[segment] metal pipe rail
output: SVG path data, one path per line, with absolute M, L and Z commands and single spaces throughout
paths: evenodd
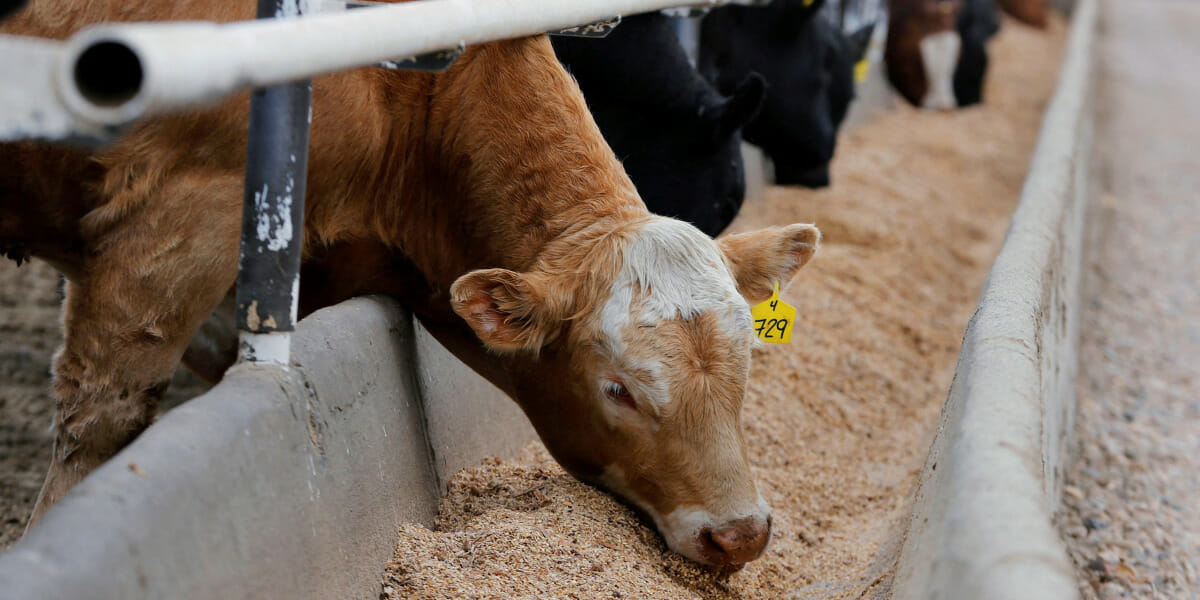
M 760 4 L 762 0 L 573 0 L 564 3 L 541 0 L 433 0 L 383 5 L 363 10 L 331 12 L 331 6 L 344 7 L 344 3 L 325 0 L 301 0 L 303 17 L 219 24 L 208 22 L 170 22 L 93 25 L 61 43 L 0 35 L 0 55 L 11 56 L 19 49 L 23 59 L 0 67 L 0 83 L 10 100 L 19 95 L 26 105 L 0 104 L 0 141 L 33 138 L 53 140 L 103 140 L 115 136 L 122 127 L 145 116 L 209 105 L 240 91 L 280 84 L 394 59 L 502 39 L 531 35 L 619 16 L 683 6 L 713 7 L 725 4 Z

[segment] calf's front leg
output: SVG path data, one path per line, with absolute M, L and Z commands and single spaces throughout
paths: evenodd
M 236 276 L 240 224 L 241 178 L 203 173 L 173 178 L 149 198 L 135 199 L 117 196 L 82 220 L 88 252 L 82 271 L 68 284 L 64 311 L 65 342 L 55 359 L 56 434 L 50 467 L 30 520 L 31 525 L 88 473 L 118 452 L 154 420 L 159 402 L 191 337 L 232 285 Z

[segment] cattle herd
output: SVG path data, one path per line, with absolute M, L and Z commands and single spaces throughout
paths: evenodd
M 776 0 L 766 7 L 731 6 L 712 9 L 701 21 L 699 59 L 691 63 L 669 18 L 658 13 L 629 17 L 606 39 L 534 37 L 472 46 L 443 74 L 361 69 L 315 79 L 300 308 L 302 315 L 356 295 L 381 292 L 401 299 L 445 346 L 520 403 L 553 456 L 573 475 L 613 493 L 650 517 L 673 550 L 708 566 L 738 565 L 757 558 L 770 539 L 771 515 L 750 474 L 740 416 L 754 335 L 747 304 L 761 302 L 805 265 L 818 249 L 821 234 L 812 225 L 794 224 L 718 238 L 742 205 L 745 179 L 739 146 L 744 138 L 772 158 L 777 183 L 825 187 L 840 125 L 855 94 L 855 68 L 885 24 L 847 32 L 820 12 L 822 0 Z M 245 94 L 213 108 L 141 122 L 110 146 L 95 150 L 27 142 L 0 144 L 0 255 L 47 260 L 67 277 L 63 347 L 55 358 L 56 430 L 52 461 L 31 523 L 90 471 L 121 449 L 151 423 L 167 383 L 180 361 L 213 379 L 235 360 L 234 336 L 210 318 L 232 291 L 238 259 L 248 103 Z M 1000 26 L 993 0 L 891 0 L 884 57 L 888 76 L 900 95 L 915 105 L 944 110 L 982 101 L 988 39 Z M 103 21 L 200 20 L 229 21 L 253 19 L 254 3 L 238 0 L 200 2 L 31 0 L 0 3 L 0 33 L 63 39 L 87 24 Z M 1046 0 L 998 0 L 1001 8 L 1030 23 L 1046 24 Z M 201 352 L 195 336 L 207 322 Z

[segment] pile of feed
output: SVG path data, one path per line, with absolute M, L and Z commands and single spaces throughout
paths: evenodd
M 1019 195 L 1043 111 L 1053 90 L 1066 27 L 1057 20 L 1046 33 L 1008 21 L 995 41 L 987 105 L 951 113 L 926 113 L 899 106 L 843 137 L 833 169 L 834 188 L 825 191 L 769 188 L 765 202 L 746 205 L 734 231 L 793 222 L 815 222 L 824 232 L 824 247 L 783 296 L 800 311 L 791 344 L 757 347 L 744 414 L 751 461 L 762 494 L 774 509 L 774 536 L 765 556 L 732 574 L 714 574 L 667 550 L 658 535 L 615 501 L 566 475 L 535 442 L 515 461 L 491 460 L 452 479 L 435 531 L 411 524 L 401 530 L 394 558 L 384 573 L 383 590 L 387 598 L 855 598 L 886 594 L 911 492 L 951 379 L 961 335 Z

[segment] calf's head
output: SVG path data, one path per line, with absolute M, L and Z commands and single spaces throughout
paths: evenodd
M 491 350 L 513 357 L 515 395 L 553 455 L 573 475 L 612 492 L 650 517 L 671 548 L 689 558 L 711 566 L 741 565 L 761 555 L 770 536 L 770 512 L 751 478 L 741 416 L 754 337 L 749 306 L 768 298 L 775 282 L 785 283 L 814 255 L 821 235 L 815 227 L 801 224 L 712 239 L 685 222 L 648 215 L 618 224 L 603 222 L 584 227 L 552 244 L 530 270 L 521 273 L 500 269 L 477 270 L 460 277 L 451 288 L 452 306 Z

